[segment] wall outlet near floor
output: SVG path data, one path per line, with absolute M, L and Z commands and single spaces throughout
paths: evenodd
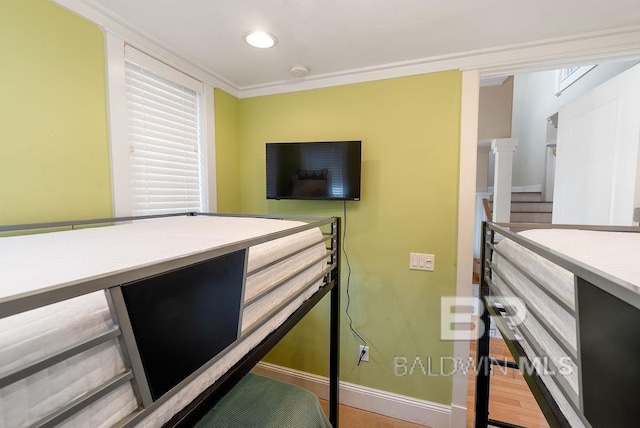
M 369 362 L 369 347 L 367 346 L 360 345 L 359 350 L 358 356 L 359 362 Z M 364 355 L 362 354 L 363 352 L 364 349 Z M 360 358 L 361 354 L 363 356 Z

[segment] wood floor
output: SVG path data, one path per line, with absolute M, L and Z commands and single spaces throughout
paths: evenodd
M 411 423 L 358 409 L 340 404 L 339 417 L 339 423 L 341 427 L 350 428 L 423 428 L 423 426 Z M 320 399 L 320 403 L 326 415 L 328 415 L 328 401 Z
M 510 423 L 530 428 L 548 428 L 546 421 L 519 370 L 500 368 L 496 367 L 492 372 L 490 398 L 490 415 L 492 419 Z M 340 426 L 348 428 L 415 428 L 423 426 L 346 406 L 340 405 Z M 470 375 L 468 385 L 468 395 L 467 428 L 473 428 L 474 418 L 475 376 Z M 491 338 L 491 353 L 495 358 L 512 360 L 512 357 L 502 339 Z M 328 402 L 324 400 L 319 400 L 326 414 L 328 414 Z M 471 355 L 475 355 L 475 343 L 471 343 Z
M 490 384 L 490 418 L 530 428 L 545 428 L 549 427 L 532 394 L 519 370 L 505 368 L 493 367 Z M 512 357 L 503 340 L 499 338 L 491 338 L 491 355 L 502 360 L 506 358 L 512 362 Z M 474 414 L 475 380 L 474 376 L 469 377 L 467 427 L 473 427 Z M 475 342 L 472 342 L 470 355 L 475 355 Z

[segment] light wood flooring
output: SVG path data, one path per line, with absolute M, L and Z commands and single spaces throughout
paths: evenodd
M 411 423 L 358 409 L 340 404 L 339 417 L 339 421 L 340 427 L 349 428 L 423 428 L 423 426 Z M 320 403 L 326 415 L 328 415 L 328 401 L 320 399 Z
M 492 419 L 532 428 L 545 428 L 549 427 L 522 375 L 519 371 L 514 369 L 494 367 L 491 377 L 490 386 L 490 418 Z M 504 341 L 499 338 L 491 338 L 490 350 L 492 356 L 502 360 L 506 359 L 513 361 L 512 357 Z M 469 376 L 467 427 L 473 427 L 475 398 L 475 376 Z M 475 355 L 476 342 L 472 342 L 470 355 Z

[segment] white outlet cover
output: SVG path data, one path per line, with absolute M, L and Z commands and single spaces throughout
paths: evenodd
M 410 253 L 410 262 L 409 269 L 413 270 L 434 271 L 435 267 L 435 255 L 431 254 L 415 253 Z
M 358 357 L 360 357 L 360 356 L 364 347 L 365 352 L 360 361 L 363 362 L 368 362 L 369 360 L 369 347 L 367 346 L 361 345 L 360 344 Z

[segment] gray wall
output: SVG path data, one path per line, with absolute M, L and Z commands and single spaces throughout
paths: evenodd
M 511 137 L 512 117 L 513 83 L 514 81 L 512 75 L 500 85 L 481 87 L 479 95 L 479 120 L 478 139 L 481 141 L 492 140 L 498 138 L 507 138 Z M 479 146 L 477 162 L 477 168 L 476 189 L 479 193 L 487 190 L 487 184 L 492 185 L 493 178 L 490 174 L 490 165 L 489 151 L 485 143 L 483 148 Z

